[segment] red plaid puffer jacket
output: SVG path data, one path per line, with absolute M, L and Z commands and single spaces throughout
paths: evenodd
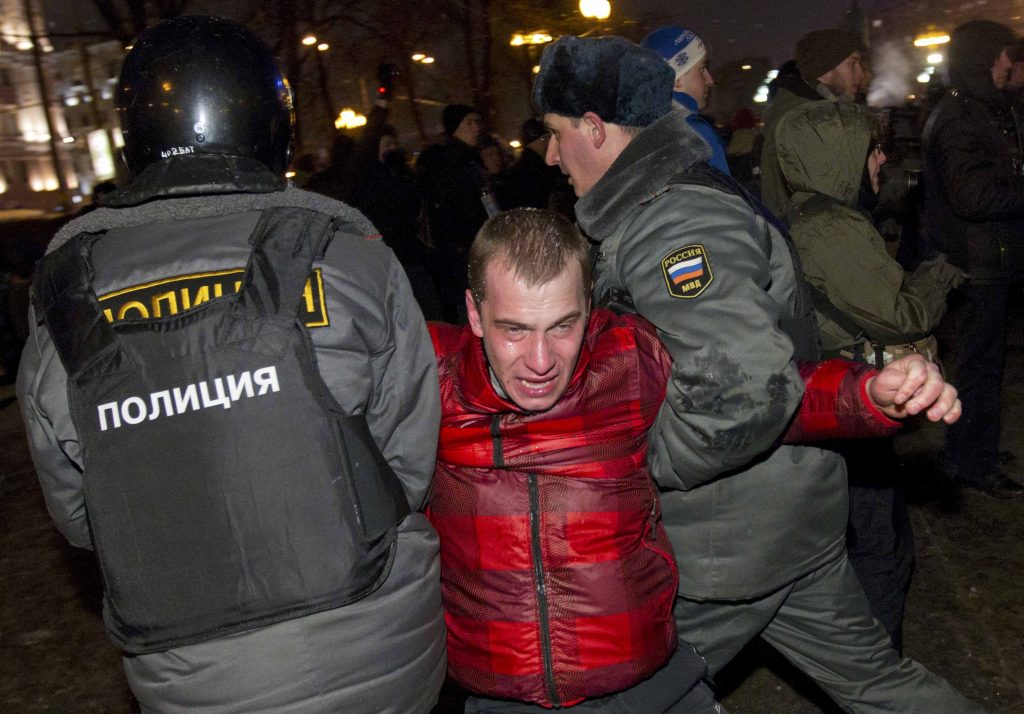
M 660 520 L 660 502 L 646 466 L 646 434 L 663 399 L 670 362 L 651 326 L 636 317 L 594 310 L 579 361 L 564 395 L 549 412 L 527 414 L 497 394 L 491 383 L 480 341 L 469 330 L 434 324 L 430 329 L 438 356 L 443 412 L 439 450 L 429 514 L 441 537 L 442 584 L 448 630 L 448 673 L 464 687 L 484 695 L 561 706 L 626 688 L 649 676 L 668 659 L 677 641 L 672 612 L 678 582 L 675 560 Z

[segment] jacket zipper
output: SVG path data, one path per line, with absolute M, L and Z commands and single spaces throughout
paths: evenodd
M 541 643 L 541 652 L 545 675 L 545 682 L 552 705 L 556 707 L 560 705 L 553 671 L 547 595 L 542 560 L 540 525 L 540 501 L 536 474 L 527 474 L 530 509 L 531 547 L 531 558 L 538 604 L 538 614 Z M 495 416 L 490 423 L 490 433 L 492 440 L 493 461 L 496 468 L 505 468 L 501 435 L 500 416 Z
M 542 557 L 540 526 L 540 505 L 539 492 L 536 474 L 528 474 L 532 560 L 538 604 L 539 627 L 546 683 L 549 697 L 553 706 L 560 706 L 552 663 L 552 659 L 548 604 Z

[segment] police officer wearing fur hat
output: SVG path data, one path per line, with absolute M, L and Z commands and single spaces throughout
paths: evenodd
M 946 433 L 946 466 L 957 484 L 1002 498 L 1024 498 L 1024 486 L 1003 472 L 999 450 L 1001 401 L 1006 321 L 1011 287 L 1024 280 L 1024 136 L 1012 110 L 1013 96 L 1006 90 L 1017 38 L 1006 25 L 979 19 L 960 26 L 951 33 L 948 55 L 950 89 L 935 107 L 925 127 L 924 195 L 923 228 L 925 240 L 969 275 L 952 302 L 952 315 L 956 325 L 956 367 L 964 405 L 964 418 Z
M 124 655 L 127 680 L 144 712 L 428 712 L 436 701 L 446 668 L 437 535 L 421 512 L 431 479 L 439 417 L 437 376 L 431 343 L 401 266 L 362 214 L 337 201 L 289 187 L 285 178 L 293 120 L 290 92 L 269 49 L 244 27 L 225 20 L 186 15 L 144 31 L 125 60 L 116 97 L 132 181 L 98 209 L 66 225 L 52 242 L 34 283 L 33 325 L 18 378 L 18 393 L 35 466 L 54 523 L 73 545 L 94 550 L 104 579 L 104 626 Z
M 678 561 L 680 582 L 675 612 L 680 638 L 697 646 L 714 676 L 753 638 L 760 634 L 850 711 L 973 712 L 984 711 L 918 663 L 898 657 L 884 629 L 872 616 L 844 548 L 847 514 L 845 474 L 840 456 L 824 449 L 779 443 L 804 395 L 800 374 L 803 369 L 828 370 L 828 364 L 798 367 L 793 356 L 816 358 L 799 297 L 794 261 L 783 236 L 768 217 L 724 182 L 694 180 L 711 151 L 671 106 L 673 75 L 660 57 L 621 38 L 562 38 L 545 48 L 532 97 L 552 135 L 546 160 L 568 174 L 579 198 L 575 211 L 580 227 L 598 246 L 594 300 L 642 315 L 653 324 L 674 362 L 666 396 L 650 434 L 649 467 L 661 490 L 664 522 Z M 956 421 L 960 406 L 926 407 L 923 390 L 911 389 L 912 397 L 889 416 L 926 413 L 931 420 Z M 914 355 L 914 369 L 937 376 L 939 369 Z
M 779 216 L 784 216 L 789 209 L 791 193 L 780 168 L 775 134 L 782 117 L 790 110 L 808 101 L 853 101 L 865 76 L 862 64 L 863 45 L 855 34 L 842 29 L 824 29 L 808 33 L 798 42 L 795 53 L 796 74 L 780 74 L 776 91 L 764 115 L 764 142 L 761 159 L 761 197 L 765 204 Z

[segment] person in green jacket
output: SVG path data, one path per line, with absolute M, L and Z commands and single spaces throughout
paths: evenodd
M 865 171 L 872 188 L 877 194 L 879 171 L 887 156 L 873 136 L 873 121 L 863 105 L 838 102 L 811 102 L 790 111 L 780 122 L 776 134 L 780 170 L 794 193 L 787 219 L 808 280 L 816 291 L 815 306 L 826 355 L 851 357 L 879 365 L 914 350 L 934 359 L 928 336 L 945 313 L 947 293 L 963 280 L 963 274 L 939 254 L 908 275 L 889 254 L 870 216 L 856 206 Z M 890 438 L 881 438 L 855 444 L 837 444 L 837 450 L 845 456 L 849 478 L 850 512 L 847 528 L 847 548 L 850 560 L 867 596 L 872 612 L 889 633 L 898 652 L 902 650 L 902 620 L 913 561 L 912 532 L 906 502 L 894 467 L 897 462 Z
M 780 168 L 793 193 L 789 212 L 790 232 L 799 251 L 807 280 L 824 294 L 845 320 L 833 310 L 817 309 L 825 353 L 856 355 L 876 363 L 872 345 L 885 346 L 888 355 L 900 354 L 900 347 L 929 336 L 945 312 L 947 293 L 962 282 L 964 275 L 939 253 L 909 274 L 886 252 L 885 245 L 870 216 L 858 208 L 857 201 L 863 175 L 868 170 L 873 189 L 877 191 L 879 170 L 886 157 L 879 144 L 872 140 L 874 124 L 864 105 L 813 101 L 789 112 L 776 131 Z
M 783 177 L 777 153 L 776 130 L 783 117 L 791 110 L 808 102 L 829 101 L 853 102 L 865 76 L 862 64 L 863 44 L 855 34 L 842 29 L 824 29 L 808 33 L 796 45 L 794 62 L 781 66 L 779 75 L 773 83 L 772 99 L 764 114 L 764 140 L 761 159 L 761 197 L 765 205 L 780 217 L 789 209 L 792 190 Z

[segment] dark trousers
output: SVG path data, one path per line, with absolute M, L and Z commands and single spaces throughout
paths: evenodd
M 711 690 L 700 680 L 706 669 L 705 662 L 690 645 L 680 641 L 679 647 L 666 664 L 649 678 L 626 690 L 611 695 L 586 700 L 564 710 L 571 713 L 606 714 L 727 714 L 725 708 L 716 702 Z M 554 711 L 534 704 L 470 696 L 464 709 L 466 714 L 541 714 Z
M 985 479 L 997 470 L 996 461 L 1000 437 L 1001 389 L 1005 358 L 1005 333 L 1010 285 L 1004 283 L 992 285 L 966 285 L 960 291 L 954 307 L 956 351 L 956 384 L 963 407 L 963 416 L 947 429 L 946 454 L 958 480 L 984 486 Z
M 847 530 L 847 549 L 850 562 L 864 590 L 873 616 L 880 621 L 890 636 L 897 652 L 902 652 L 902 622 L 913 566 L 913 536 L 905 494 L 896 474 L 896 456 L 891 439 L 872 439 L 842 445 L 840 450 L 846 460 L 849 482 L 850 503 Z
M 674 610 L 681 636 L 692 642 L 706 657 L 712 677 L 752 639 L 758 635 L 823 688 L 846 712 L 898 712 L 902 714 L 983 714 L 987 709 L 964 698 L 945 681 L 914 661 L 897 655 L 886 632 L 870 614 L 863 592 L 845 554 L 776 591 L 747 601 L 698 601 L 679 598 Z

